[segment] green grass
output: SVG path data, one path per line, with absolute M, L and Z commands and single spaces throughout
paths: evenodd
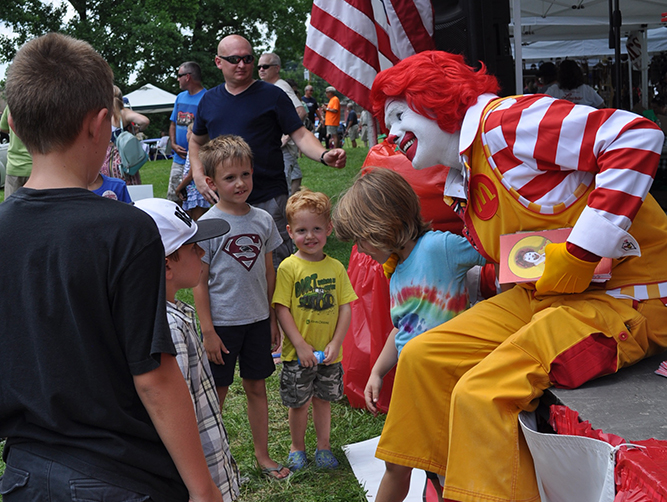
M 311 466 L 284 481 L 269 480 L 263 477 L 256 465 L 246 411 L 246 400 L 238 375 L 230 388 L 225 404 L 223 419 L 229 434 L 231 448 L 242 475 L 248 477 L 248 481 L 242 485 L 240 501 L 245 502 L 362 502 L 366 500 L 365 491 L 358 483 L 341 448 L 345 444 L 366 440 L 381 433 L 385 416 L 374 417 L 365 411 L 351 408 L 346 398 L 332 405 L 331 443 L 333 452 L 340 462 L 340 467 L 334 471 L 323 471 Z M 340 170 L 327 167 L 303 157 L 299 160 L 304 176 L 302 184 L 315 191 L 322 191 L 334 199 L 351 184 L 359 170 L 368 150 L 361 147 L 356 149 L 346 148 L 348 159 L 347 166 Z M 277 462 L 285 462 L 289 451 L 290 440 L 287 413 L 279 398 L 279 378 L 280 366 L 267 381 L 267 393 L 269 397 L 270 453 Z M 171 161 L 147 162 L 141 169 L 142 183 L 153 185 L 155 197 L 165 197 Z M 352 243 L 339 243 L 332 234 L 324 250 L 347 266 Z M 308 459 L 313 460 L 316 439 L 311 417 L 306 436 Z M 191 290 L 182 290 L 178 296 L 184 301 L 194 305 Z M 4 464 L 0 460 L 0 474 L 4 469 Z M 0 194 L 0 201 L 4 199 L 4 190 Z

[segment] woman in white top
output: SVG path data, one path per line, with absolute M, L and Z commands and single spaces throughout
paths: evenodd
M 578 64 L 573 60 L 566 59 L 560 63 L 558 70 L 558 78 L 557 82 L 549 87 L 545 93 L 559 99 L 565 99 L 576 104 L 583 104 L 597 108 L 601 108 L 604 104 L 603 98 L 591 87 L 584 83 L 584 76 Z

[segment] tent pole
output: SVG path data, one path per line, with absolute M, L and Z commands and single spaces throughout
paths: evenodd
M 628 57 L 628 72 L 629 90 L 630 88 L 629 97 L 629 109 L 632 110 L 634 106 L 634 99 L 632 73 L 633 69 L 632 68 L 632 63 L 630 59 L 630 57 Z
M 647 42 L 647 30 L 645 29 L 640 32 L 642 33 L 641 40 L 642 47 L 641 60 L 641 68 L 642 90 L 642 105 L 644 109 L 649 109 L 648 96 L 648 70 L 649 62 Z
M 614 98 L 615 108 L 620 109 L 621 105 L 622 78 L 621 61 L 620 36 L 620 30 L 622 23 L 622 17 L 619 8 L 619 0 L 614 0 L 613 23 L 612 22 L 615 54 L 615 64 L 614 68 L 615 72 L 615 85 Z
M 521 11 L 521 0 L 512 0 L 514 31 L 513 29 L 514 43 L 515 78 L 516 94 L 523 94 L 523 78 L 522 43 Z

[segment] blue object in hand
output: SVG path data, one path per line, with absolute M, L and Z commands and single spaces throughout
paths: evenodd
M 325 357 L 326 357 L 324 352 L 322 351 L 314 351 L 313 353 L 315 356 L 318 362 L 318 364 L 320 364 L 324 361 Z M 298 364 L 302 364 L 300 362 L 300 359 L 297 359 Z

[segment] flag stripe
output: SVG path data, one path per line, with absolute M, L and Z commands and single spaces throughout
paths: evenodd
M 313 51 L 309 47 L 305 47 L 304 59 L 307 55 L 311 64 L 310 69 L 317 74 L 330 83 L 343 82 L 345 82 L 345 95 L 365 108 L 370 109 L 370 102 L 367 101 L 371 88 L 352 78 L 345 72 L 341 70 L 325 58 Z M 336 85 L 339 89 L 341 85 L 337 83 Z
M 332 33 L 336 33 L 336 42 L 348 51 L 361 59 L 378 71 L 380 67 L 378 58 L 377 47 L 366 38 L 349 27 L 349 25 L 325 12 L 321 11 L 317 16 L 313 16 L 311 26 L 324 34 Z M 313 11 L 318 8 L 314 4 Z
M 402 28 L 400 32 L 408 41 L 405 45 L 409 42 L 414 54 L 426 50 L 431 50 L 435 48 L 434 41 L 431 34 L 428 33 L 427 29 L 424 25 L 417 6 L 414 2 L 397 1 L 399 2 L 389 2 L 388 8 L 388 12 L 393 11 L 396 17 L 396 21 L 401 24 Z M 390 21 L 393 21 L 392 16 L 390 16 Z M 433 8 L 429 5 L 429 9 Z M 396 29 L 398 27 L 392 26 Z
M 348 51 L 335 40 L 321 33 L 317 39 L 317 43 L 313 44 L 308 48 L 312 50 L 309 55 L 315 53 L 327 60 L 332 65 L 343 71 L 353 79 L 360 82 L 370 90 L 377 71 L 363 60 Z M 329 80 L 322 76 L 326 80 L 332 84 L 344 93 L 339 83 Z M 311 26 L 308 31 L 317 31 Z
M 336 87 L 339 91 L 365 108 L 370 109 L 370 88 L 375 77 L 378 72 L 419 51 L 434 48 L 433 31 L 433 11 L 429 0 L 314 0 L 304 56 L 304 66 Z

